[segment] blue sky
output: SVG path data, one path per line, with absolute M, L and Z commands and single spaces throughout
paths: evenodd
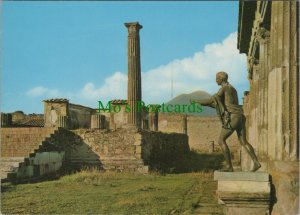
M 229 73 L 230 81 L 237 87 L 241 101 L 243 91 L 248 90 L 246 66 L 246 59 L 244 55 L 239 55 L 236 49 L 236 38 L 238 11 L 238 2 L 156 2 L 2 2 L 2 25 L 1 111 L 10 112 L 21 110 L 27 113 L 43 113 L 43 107 L 42 100 L 50 98 L 69 98 L 71 103 L 97 107 L 97 100 L 107 101 L 115 98 L 126 99 L 127 85 L 127 31 L 123 22 L 139 21 L 143 28 L 140 33 L 141 43 L 141 57 L 143 96 L 143 100 L 148 103 L 159 103 L 170 100 L 171 91 L 170 85 L 172 72 L 174 81 L 174 95 L 192 92 L 196 90 L 204 90 L 213 94 L 218 88 L 214 81 L 216 72 L 222 69 Z

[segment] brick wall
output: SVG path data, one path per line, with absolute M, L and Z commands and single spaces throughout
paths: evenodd
M 0 129 L 1 135 L 1 157 L 25 157 L 29 155 L 29 153 L 33 152 L 42 142 L 45 138 L 51 135 L 55 130 L 55 128 L 32 127 L 28 128 L 2 128 Z

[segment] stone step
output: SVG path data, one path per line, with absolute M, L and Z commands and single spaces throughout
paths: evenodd
M 24 157 L 2 157 L 0 161 L 1 165 L 0 170 L 1 179 L 6 178 L 8 173 L 13 172 L 19 167 L 19 163 L 24 161 Z

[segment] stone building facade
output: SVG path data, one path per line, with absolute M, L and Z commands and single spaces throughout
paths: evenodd
M 249 92 L 245 92 L 244 103 L 244 111 L 247 118 L 247 138 L 254 147 L 263 166 L 261 170 L 269 172 L 272 176 L 273 183 L 275 188 L 272 214 L 298 214 L 298 187 L 299 183 L 298 170 L 299 166 L 298 162 L 299 156 L 299 1 L 240 1 L 239 6 L 238 49 L 247 55 L 248 65 L 248 77 L 250 84 L 250 88 Z M 242 169 L 249 169 L 250 159 L 242 152 Z
M 44 101 L 44 127 L 59 127 L 71 129 L 86 128 L 91 128 L 91 116 L 97 111 L 91 108 L 80 105 L 69 103 L 69 100 L 65 99 L 48 99 Z

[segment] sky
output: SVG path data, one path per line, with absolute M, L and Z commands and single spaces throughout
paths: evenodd
M 156 1 L 136 2 L 94 2 L 78 1 L 72 2 L 56 1 L 38 2 L 10 2 L 6 1 L 1 4 L 1 112 L 12 112 L 21 110 L 27 113 L 43 113 L 43 100 L 53 98 L 67 98 L 72 103 L 97 108 L 99 101 L 106 102 L 113 99 L 127 99 L 127 37 L 128 33 L 124 23 L 138 21 L 143 27 L 140 32 L 141 53 L 142 89 L 142 99 L 146 104 L 168 102 L 171 98 L 171 81 L 173 76 L 173 96 L 200 90 L 213 94 L 219 89 L 215 82 L 215 73 L 221 70 L 226 71 L 229 75 L 229 82 L 238 89 L 239 98 L 241 103 L 244 91 L 249 89 L 247 78 L 246 56 L 237 51 L 238 1 L 201 1 L 197 2 L 191 1 L 160 2 Z

